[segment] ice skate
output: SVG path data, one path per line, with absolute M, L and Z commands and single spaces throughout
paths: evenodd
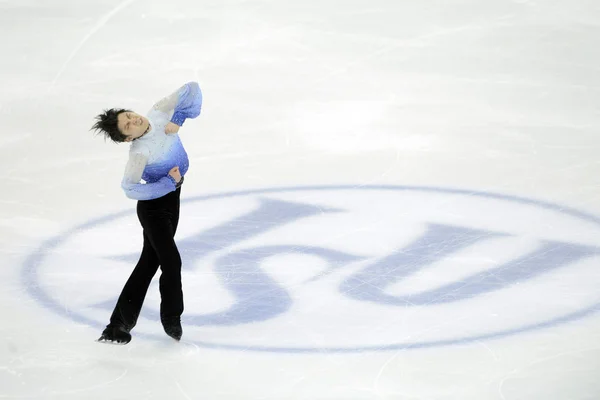
M 122 327 L 107 327 L 102 333 L 101 337 L 97 341 L 101 343 L 124 345 L 130 342 L 132 337 L 130 333 L 126 329 Z
M 178 341 L 180 341 L 182 334 L 182 328 L 181 323 L 179 317 L 173 317 L 169 318 L 160 319 L 163 326 L 164 330 L 167 334 L 169 336 Z

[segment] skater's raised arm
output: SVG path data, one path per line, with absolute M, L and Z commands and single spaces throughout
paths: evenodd
M 172 94 L 162 99 L 153 106 L 153 109 L 159 111 L 166 113 L 174 111 L 170 121 L 178 126 L 182 126 L 186 119 L 191 118 L 195 118 L 201 113 L 202 97 L 202 92 L 197 82 L 188 82 Z
M 137 152 L 131 153 L 125 169 L 124 176 L 122 180 L 121 186 L 128 198 L 139 200 L 147 200 L 163 196 L 177 189 L 175 179 L 168 175 L 152 183 L 140 183 L 148 158 L 145 154 Z

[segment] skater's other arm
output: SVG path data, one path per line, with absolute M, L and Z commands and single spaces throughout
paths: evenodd
M 144 153 L 131 153 L 127 164 L 125 170 L 124 176 L 121 185 L 127 197 L 136 200 L 148 200 L 154 198 L 161 197 L 175 190 L 176 190 L 176 181 L 170 176 L 166 176 L 155 182 L 151 183 L 140 183 L 148 158 Z
M 195 118 L 201 113 L 202 97 L 202 92 L 197 82 L 188 82 L 172 94 L 164 98 L 154 105 L 153 109 L 166 113 L 174 112 L 170 121 L 178 126 L 182 126 L 186 119 L 191 118 Z

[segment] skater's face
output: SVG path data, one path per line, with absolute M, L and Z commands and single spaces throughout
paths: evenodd
M 129 142 L 141 136 L 148 131 L 150 126 L 148 119 L 143 116 L 130 111 L 120 113 L 117 117 L 117 125 L 120 131 L 127 137 L 126 142 Z

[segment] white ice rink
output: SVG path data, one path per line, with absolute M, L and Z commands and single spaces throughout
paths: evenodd
M 123 399 L 220 400 L 600 400 L 600 137 L 600 3 L 595 0 L 337 0 L 78 0 L 0 0 L 0 399 L 103 400 Z M 182 193 L 182 215 L 177 237 L 184 264 L 184 338 L 177 344 L 163 333 L 158 318 L 158 275 L 151 286 L 131 343 L 124 347 L 95 343 L 140 252 L 142 237 L 133 202 L 119 188 L 129 146 L 110 143 L 89 131 L 96 114 L 109 107 L 128 107 L 143 114 L 156 101 L 191 80 L 198 81 L 204 93 L 203 113 L 179 130 L 191 162 Z

